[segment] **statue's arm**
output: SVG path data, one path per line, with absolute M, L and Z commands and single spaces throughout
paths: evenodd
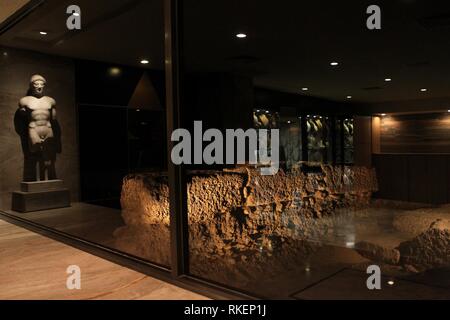
M 56 101 L 53 99 L 51 99 L 52 109 L 52 118 L 55 122 L 56 118 Z
M 26 105 L 24 99 L 21 99 L 19 102 L 17 111 L 16 112 L 14 118 L 15 131 L 21 136 L 25 134 L 28 127 L 28 121 L 26 111 Z
M 19 100 L 19 110 L 25 112 L 26 110 L 26 104 L 27 106 L 25 99 L 23 98 Z

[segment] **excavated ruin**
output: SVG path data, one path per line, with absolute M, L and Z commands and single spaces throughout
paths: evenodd
M 288 172 L 280 171 L 276 176 L 261 176 L 258 169 L 249 167 L 220 171 L 198 171 L 188 173 L 187 195 L 189 231 L 190 273 L 200 275 L 207 275 L 208 279 L 223 283 L 236 283 L 259 291 L 259 279 L 272 279 L 279 283 L 284 282 L 288 287 L 290 279 L 284 270 L 302 270 L 312 263 L 321 264 L 360 264 L 374 262 L 400 267 L 410 270 L 420 270 L 449 264 L 449 233 L 447 221 L 441 219 L 448 209 L 436 213 L 436 208 L 412 210 L 374 208 L 371 202 L 372 193 L 377 191 L 376 171 L 368 168 L 321 165 L 313 167 L 305 165 Z M 124 179 L 121 198 L 122 215 L 126 225 L 115 231 L 116 248 L 162 265 L 170 266 L 169 193 L 167 175 L 155 173 L 129 175 Z M 391 242 L 384 239 L 384 219 L 395 232 Z M 431 209 L 428 215 L 419 213 Z M 429 226 L 439 218 L 440 223 Z M 411 217 L 416 217 L 417 221 L 411 222 Z
M 359 208 L 368 206 L 372 193 L 378 189 L 374 170 L 361 167 L 335 167 L 323 165 L 312 168 L 300 168 L 287 172 L 280 171 L 276 176 L 261 176 L 260 171 L 254 168 L 243 167 L 235 170 L 194 172 L 189 173 L 188 192 L 188 200 L 190 247 L 192 253 L 210 257 L 223 256 L 233 256 L 236 251 L 262 250 L 269 249 L 276 243 L 281 243 L 288 240 L 304 240 L 309 236 L 308 220 L 329 215 L 339 208 Z M 121 202 L 122 206 L 122 213 L 126 226 L 116 231 L 117 245 L 121 248 L 126 247 L 126 251 L 162 264 L 171 264 L 168 248 L 169 238 L 169 205 L 167 177 L 161 174 L 150 173 L 131 175 L 124 179 Z

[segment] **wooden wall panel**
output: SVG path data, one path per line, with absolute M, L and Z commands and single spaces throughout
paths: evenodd
M 355 155 L 354 153 L 355 161 L 355 165 L 359 166 L 363 166 L 370 167 L 372 166 L 372 131 L 372 121 L 371 117 L 356 116 L 354 119 L 354 139 Z
M 377 116 L 372 118 L 372 153 L 381 153 L 381 118 Z
M 383 117 L 381 121 L 381 153 L 450 153 L 450 113 L 446 112 L 444 113 L 420 114 L 391 116 Z
M 376 168 L 379 186 L 379 192 L 374 196 L 383 199 L 407 201 L 409 200 L 408 193 L 408 167 L 406 158 L 393 155 L 382 155 L 378 156 L 374 156 L 373 163 L 374 167 Z
M 437 204 L 441 204 L 450 203 L 450 155 L 440 154 L 441 155 L 425 154 L 418 155 L 408 154 L 373 154 L 373 164 L 376 169 L 379 186 L 379 192 L 373 196 L 377 198 L 404 201 Z
M 428 181 L 430 177 L 428 167 L 428 161 L 427 156 L 423 155 L 415 155 L 407 158 L 408 174 L 408 200 L 414 199 L 414 202 L 427 203 L 431 203 L 431 198 L 430 185 Z

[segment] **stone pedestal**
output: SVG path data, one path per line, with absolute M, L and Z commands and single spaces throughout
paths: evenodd
M 12 210 L 18 212 L 29 212 L 68 207 L 70 206 L 70 193 L 68 189 L 64 188 L 64 184 L 62 180 L 52 180 L 48 181 L 28 182 L 21 182 L 21 191 L 13 192 L 12 197 Z

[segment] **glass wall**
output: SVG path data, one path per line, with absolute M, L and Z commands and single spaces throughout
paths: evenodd
M 163 1 L 78 1 L 76 7 L 66 14 L 70 1 L 46 1 L 40 6 L 0 36 L 1 111 L 5 124 L 0 131 L 2 143 L 1 162 L 1 196 L 0 209 L 7 213 L 97 244 L 124 252 L 165 267 L 170 267 L 170 251 L 167 167 L 164 49 Z M 151 237 L 157 231 L 158 238 Z M 158 193 L 153 189 L 158 184 Z
M 366 27 L 368 3 L 325 1 L 182 1 L 182 104 L 184 127 L 192 129 L 194 121 L 202 121 L 203 129 L 197 137 L 209 129 L 217 129 L 228 146 L 222 149 L 215 144 L 216 160 L 212 166 L 200 161 L 187 167 L 187 196 L 189 212 L 189 254 L 191 275 L 265 298 L 322 299 L 431 298 L 448 297 L 448 290 L 436 288 L 431 272 L 442 281 L 448 278 L 448 250 L 433 250 L 433 263 L 424 262 L 424 239 L 440 232 L 419 223 L 432 210 L 444 219 L 446 208 L 408 202 L 389 201 L 385 195 L 393 194 L 394 185 L 380 197 L 386 177 L 397 177 L 397 184 L 402 179 L 398 172 L 391 172 L 387 162 L 381 167 L 372 161 L 372 153 L 376 151 L 376 132 L 372 136 L 371 115 L 377 112 L 384 113 L 403 105 L 404 112 L 415 108 L 411 99 L 426 98 L 420 90 L 421 74 L 418 70 L 403 71 L 405 55 L 416 61 L 424 50 L 422 33 L 413 26 L 420 12 L 432 17 L 433 9 L 411 1 L 391 1 L 380 4 L 383 11 L 383 29 L 374 31 Z M 222 162 L 233 149 L 229 149 L 228 130 L 279 130 L 279 158 L 271 159 L 280 169 L 267 176 L 261 169 L 262 163 L 254 164 L 251 155 L 267 147 L 260 143 L 257 150 L 252 149 L 251 132 L 246 137 L 247 163 Z M 368 266 L 380 267 L 382 291 L 377 293 L 367 288 Z M 387 129 L 387 118 L 381 122 L 380 132 L 400 132 L 392 121 Z M 397 25 L 394 17 L 402 16 L 408 14 L 408 27 Z M 210 136 L 200 144 L 208 155 L 212 148 Z M 274 155 L 274 141 L 278 138 L 271 133 L 268 152 Z M 417 57 L 401 53 L 404 46 L 417 53 Z M 414 215 L 416 219 L 408 227 L 405 219 Z M 409 34 L 399 42 L 398 34 Z M 203 149 L 191 149 L 199 155 Z
M 187 229 L 186 238 L 172 246 L 182 258 L 182 245 L 188 239 L 188 275 L 262 298 L 317 299 L 360 299 L 437 298 L 448 297 L 449 261 L 450 146 L 448 116 L 450 72 L 447 58 L 449 33 L 438 17 L 444 6 L 417 1 L 383 1 L 368 13 L 370 2 L 339 1 L 179 0 L 180 58 L 180 91 L 173 112 L 167 112 L 166 92 L 179 92 L 165 87 L 165 64 L 174 61 L 165 54 L 163 0 L 127 0 L 77 1 L 78 9 L 67 14 L 68 0 L 48 0 L 9 29 L 0 29 L 0 110 L 4 124 L 0 129 L 0 211 L 130 255 L 183 274 L 185 270 L 171 263 L 170 213 L 182 222 L 185 213 L 188 223 L 173 230 Z M 368 274 L 379 269 L 381 290 L 370 290 L 377 282 L 368 284 Z M 181 128 L 167 136 L 167 128 L 180 111 Z M 169 198 L 169 178 L 177 198 Z M 378 26 L 377 9 L 382 11 L 381 30 Z M 170 212 L 182 208 L 186 199 L 186 212 Z M 169 137 L 175 148 L 167 150 Z M 181 179 L 186 185 L 172 185 Z

